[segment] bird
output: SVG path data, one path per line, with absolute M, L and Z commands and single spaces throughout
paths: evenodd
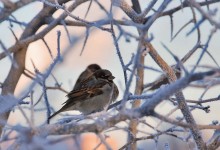
M 110 71 L 105 69 L 99 69 L 92 74 L 87 78 L 80 83 L 80 88 L 76 89 L 74 89 L 67 94 L 68 99 L 63 103 L 63 107 L 56 112 L 47 119 L 49 120 L 61 112 L 73 110 L 77 110 L 86 115 L 96 112 L 101 111 L 108 107 L 110 103 L 114 102 L 117 98 L 119 94 L 119 91 L 116 85 L 113 81 L 114 77 Z
M 92 64 L 88 66 L 87 67 L 79 76 L 73 88 L 73 90 L 79 89 L 81 85 L 81 82 L 88 78 L 90 76 L 96 71 L 101 69 L 101 67 L 97 64 Z

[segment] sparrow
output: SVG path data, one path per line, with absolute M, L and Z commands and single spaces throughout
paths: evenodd
M 56 112 L 51 116 L 47 119 L 49 120 L 56 115 L 61 112 L 73 110 L 77 110 L 84 114 L 85 115 L 89 114 L 103 110 L 108 107 L 110 103 L 114 102 L 117 98 L 119 93 L 118 89 L 116 85 L 113 81 L 114 77 L 110 71 L 105 69 L 99 69 L 92 74 L 86 79 L 81 82 L 80 87 L 81 88 L 75 89 L 74 89 L 70 92 L 67 95 L 68 98 L 66 102 L 63 103 L 64 105 L 61 109 Z
M 74 87 L 73 88 L 73 89 L 77 89 L 81 87 L 81 85 L 82 81 L 83 81 L 93 74 L 94 72 L 102 68 L 98 65 L 96 64 L 92 64 L 88 66 L 79 76 L 76 82 Z

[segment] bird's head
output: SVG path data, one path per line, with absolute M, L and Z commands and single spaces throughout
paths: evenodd
M 98 65 L 96 64 L 92 64 L 87 67 L 91 72 L 94 72 L 101 69 L 102 68 Z
M 97 79 L 99 78 L 104 79 L 105 79 L 112 82 L 114 78 L 115 78 L 109 70 L 101 69 L 102 70 L 97 70 L 94 74 Z

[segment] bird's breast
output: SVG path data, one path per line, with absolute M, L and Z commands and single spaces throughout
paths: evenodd
M 90 113 L 103 110 L 106 105 L 108 105 L 111 101 L 109 100 L 113 98 L 111 98 L 112 89 L 110 85 L 108 84 L 104 85 L 101 89 L 103 92 L 102 94 L 95 96 L 84 101 L 79 104 L 78 109 L 80 111 L 84 114 L 90 114 Z

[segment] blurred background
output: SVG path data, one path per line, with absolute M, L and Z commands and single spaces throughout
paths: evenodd
M 53 74 L 65 90 L 70 91 L 73 87 L 80 73 L 91 63 L 97 63 L 103 68 L 110 70 L 116 78 L 115 82 L 119 88 L 120 92 L 118 100 L 122 99 L 124 88 L 125 90 L 123 71 L 117 54 L 112 35 L 96 28 L 89 29 L 90 35 L 83 51 L 82 55 L 80 55 L 86 35 L 86 29 L 83 27 L 67 27 L 72 38 L 80 38 L 77 42 L 71 44 L 66 33 L 64 26 L 58 26 L 49 33 L 45 38 L 55 58 L 57 51 L 57 31 L 61 30 L 61 52 L 68 51 L 60 65 L 59 63 L 53 71 Z M 197 40 L 197 36 L 196 31 L 188 36 L 186 34 L 194 27 L 193 23 L 187 26 L 175 39 L 171 41 L 171 31 L 170 18 L 166 16 L 158 19 L 152 26 L 149 32 L 154 37 L 152 43 L 158 52 L 163 58 L 167 62 L 171 65 L 176 63 L 172 56 L 164 48 L 161 43 L 164 43 L 180 60 L 187 52 L 193 48 Z M 34 72 L 33 63 L 43 73 L 53 61 L 50 56 L 46 47 L 42 41 L 38 40 L 29 46 L 26 59 L 26 68 Z M 157 146 L 154 140 L 147 140 L 139 142 L 139 147 L 151 149 L 155 148 L 162 149 L 168 143 L 171 149 L 190 149 L 192 142 L 185 143 L 169 136 L 159 136 Z M 211 124 L 213 120 L 220 120 L 219 101 L 206 104 L 210 106 L 211 113 L 206 113 L 201 110 L 194 111 L 193 114 L 198 124 Z M 6 21 L 0 24 L 0 40 L 8 47 L 14 44 L 15 40 L 9 28 L 12 28 L 18 38 L 22 33 L 24 28 L 16 24 L 11 25 Z M 13 14 L 18 20 L 27 23 L 42 9 L 43 5 L 41 2 L 34 2 L 17 11 Z M 131 38 L 127 41 L 123 36 L 118 42 L 125 63 L 129 62 L 133 54 L 137 49 L 138 41 Z M 184 8 L 173 15 L 174 34 L 186 23 L 193 17 L 189 8 Z M 111 137 L 109 140 L 114 149 L 118 149 L 126 143 L 127 132 L 121 130 L 118 130 L 105 133 Z M 53 107 L 54 111 L 58 110 L 66 99 L 64 92 L 57 90 L 48 90 L 49 103 Z M 217 30 L 209 45 L 208 50 L 217 62 L 220 65 L 220 37 L 220 32 Z M 45 103 L 42 98 L 35 108 L 34 119 L 34 124 L 37 126 L 44 124 L 46 117 Z M 86 18 L 89 21 L 95 21 L 101 19 L 107 19 L 106 14 L 93 2 Z M 25 126 L 27 123 L 19 110 L 15 108 L 11 114 L 7 124 L 11 125 L 20 124 Z M 19 83 L 16 88 L 16 96 L 21 97 L 31 84 L 31 80 L 23 75 L 20 79 Z M 185 99 L 198 99 L 205 90 L 201 88 L 188 88 L 184 90 Z M 11 65 L 9 58 L 4 58 L 0 63 L 1 72 L 0 75 L 0 82 L 4 82 Z M 206 21 L 200 26 L 201 34 L 201 43 L 206 43 L 208 37 L 213 27 Z M 164 115 L 174 108 L 172 104 L 166 101 L 157 106 L 156 111 Z M 73 11 L 74 15 L 83 19 L 88 8 L 89 3 L 87 2 Z M 146 70 L 144 79 L 146 84 L 153 81 L 161 74 L 150 70 Z M 124 20 L 129 18 L 118 7 L 113 7 L 113 17 L 116 19 Z M 184 65 L 190 70 L 198 59 L 201 51 L 197 51 Z M 211 89 L 204 95 L 204 99 L 219 96 L 219 85 Z M 199 65 L 212 66 L 217 67 L 211 58 L 206 53 Z M 64 149 L 63 144 L 66 149 L 71 149 L 76 146 L 73 140 L 68 140 L 67 143 L 55 145 L 57 149 Z M 152 59 L 148 54 L 145 61 L 146 66 L 152 67 L 161 70 Z M 39 86 L 35 86 L 33 95 L 35 100 L 38 101 L 43 89 Z M 80 139 L 87 141 L 95 140 L 96 144 L 99 142 L 93 134 L 83 135 Z M 122 26 L 127 32 L 138 35 L 136 27 Z M 202 135 L 206 141 L 212 136 L 212 131 L 204 130 Z M 166 11 L 180 5 L 180 1 L 176 0 L 171 2 Z M 148 122 L 152 125 L 156 126 L 159 122 L 156 118 L 147 117 Z M 150 134 L 153 130 L 140 124 L 139 129 Z M 110 10 L 110 0 L 101 1 L 107 10 Z M 150 3 L 144 0 L 139 1 L 143 10 Z M 51 76 L 47 81 L 48 86 L 54 86 L 55 82 Z M 163 123 L 158 127 L 165 130 L 170 125 Z M 59 115 L 50 122 L 54 123 L 64 116 Z M 210 9 L 219 8 L 220 4 L 209 5 Z M 170 117 L 175 118 L 182 115 L 178 111 Z M 56 17 L 64 11 L 58 10 L 54 17 Z M 219 21 L 220 12 L 213 18 Z M 153 9 L 157 9 L 161 3 L 157 2 Z M 128 124 L 127 122 L 116 125 L 122 127 Z M 198 20 L 201 19 L 201 15 L 197 12 L 196 13 Z M 132 87 L 130 92 L 134 92 L 134 83 L 132 83 Z M 25 109 L 29 118 L 30 114 L 29 109 Z M 120 34 L 118 30 L 115 26 L 116 35 Z M 72 111 L 67 114 L 74 114 L 78 112 Z M 4 51 L 0 47 L 0 52 Z M 205 70 L 203 67 L 199 70 Z M 28 97 L 25 101 L 29 101 Z M 144 134 L 140 132 L 140 136 Z M 184 136 L 185 132 L 180 136 Z M 130 4 L 130 1 L 126 1 Z M 26 107 L 30 107 L 28 104 Z

